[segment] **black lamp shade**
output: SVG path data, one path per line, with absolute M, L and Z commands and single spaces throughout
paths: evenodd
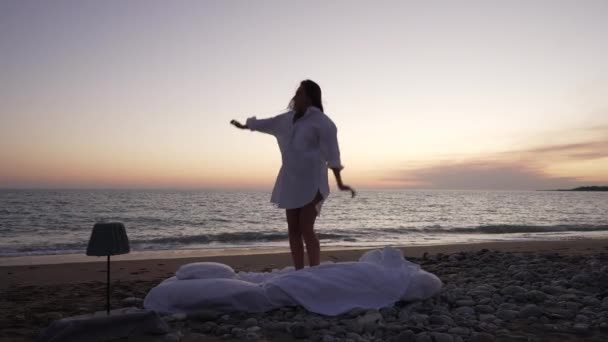
M 124 254 L 131 252 L 129 242 L 124 225 L 118 222 L 113 223 L 96 223 L 93 228 L 86 252 L 86 255 L 91 256 L 104 256 Z

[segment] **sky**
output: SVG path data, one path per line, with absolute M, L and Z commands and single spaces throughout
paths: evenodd
M 153 1 L 61 1 L 2 0 L 0 4 L 0 188 L 190 188 L 271 189 L 282 161 L 273 136 L 235 129 L 228 121 L 268 117 L 284 112 L 300 81 L 311 78 L 322 86 L 324 110 L 337 125 L 345 183 L 357 188 L 497 189 L 509 190 L 559 188 L 608 183 L 608 1 L 491 1 Z

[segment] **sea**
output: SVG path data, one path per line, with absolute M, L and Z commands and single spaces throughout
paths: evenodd
M 270 191 L 200 190 L 6 190 L 0 190 L 0 257 L 84 253 L 94 224 L 98 222 L 121 222 L 125 225 L 132 251 L 191 250 L 224 248 L 288 247 L 285 211 L 270 204 Z M 354 199 L 349 193 L 333 191 L 325 203 L 314 227 L 323 246 L 360 247 L 445 244 L 502 241 L 558 240 L 608 237 L 608 192 L 505 191 L 415 190 L 361 190 Z

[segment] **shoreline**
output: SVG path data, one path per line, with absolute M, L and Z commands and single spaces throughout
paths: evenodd
M 211 250 L 185 250 L 135 253 L 116 256 L 111 259 L 111 273 L 112 281 L 137 281 L 160 280 L 170 277 L 181 265 L 194 262 L 218 262 L 226 264 L 238 271 L 268 271 L 291 266 L 291 257 L 288 249 L 268 248 L 270 249 L 244 248 L 237 250 L 233 249 Z M 93 281 L 105 281 L 106 273 L 106 257 L 88 257 L 79 255 L 72 260 L 61 256 L 36 256 L 37 260 L 49 259 L 48 263 L 22 264 L 7 264 L 6 259 L 0 262 L 0 272 L 5 280 L 0 283 L 0 290 L 15 286 L 37 286 L 78 283 Z M 608 239 L 598 239 L 564 240 L 481 242 L 462 244 L 456 244 L 401 246 L 392 246 L 401 249 L 406 258 L 421 258 L 424 254 L 431 255 L 478 251 L 484 249 L 515 253 L 556 253 L 567 255 L 599 254 L 608 252 Z M 382 247 L 350 248 L 321 248 L 321 262 L 330 261 L 337 262 L 357 260 L 364 252 Z M 26 257 L 26 261 L 35 257 Z M 88 258 L 87 262 L 81 259 Z
M 322 251 L 333 251 L 354 250 L 365 251 L 390 246 L 403 249 L 414 249 L 453 246 L 473 246 L 483 244 L 520 244 L 544 242 L 557 243 L 571 241 L 588 241 L 608 240 L 608 235 L 603 232 L 589 231 L 591 232 L 563 232 L 574 234 L 544 236 L 540 233 L 535 232 L 526 237 L 522 237 L 520 233 L 506 234 L 512 237 L 504 239 L 493 239 L 476 235 L 472 235 L 465 241 L 454 239 L 441 240 L 425 239 L 422 243 L 416 242 L 410 244 L 406 242 L 351 245 L 321 245 Z M 174 249 L 142 250 L 132 251 L 126 254 L 112 256 L 112 261 L 155 260 L 218 257 L 241 255 L 251 255 L 289 253 L 289 246 L 261 246 L 240 246 Z M 56 264 L 105 262 L 105 257 L 86 256 L 84 248 L 80 253 L 39 254 L 27 255 L 18 255 L 0 256 L 0 267 L 13 266 L 38 266 Z

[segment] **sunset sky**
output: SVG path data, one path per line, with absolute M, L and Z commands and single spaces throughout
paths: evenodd
M 346 183 L 358 188 L 537 189 L 608 184 L 608 0 L 595 1 L 259 1 L 59 1 L 4 0 L 0 2 L 0 188 L 253 188 L 270 190 L 281 162 L 276 142 L 272 136 L 234 129 L 229 123 L 232 118 L 244 121 L 248 116 L 266 117 L 284 112 L 300 81 L 309 78 L 321 84 L 326 112 L 337 125 Z

